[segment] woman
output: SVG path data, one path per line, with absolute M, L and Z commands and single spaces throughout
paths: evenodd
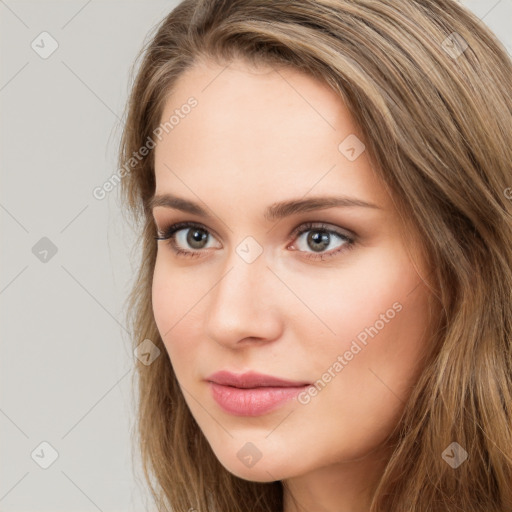
M 142 235 L 140 270 L 128 304 L 136 355 L 143 339 L 145 357 L 136 363 L 139 389 L 138 433 L 145 473 L 160 511 L 342 511 L 347 512 L 512 511 L 512 200 L 512 64 L 501 43 L 477 18 L 454 1 L 428 0 L 213 1 L 184 0 L 163 20 L 144 50 L 130 98 L 120 154 L 123 198 Z

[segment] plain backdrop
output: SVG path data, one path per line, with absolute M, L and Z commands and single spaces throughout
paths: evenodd
M 116 190 L 100 201 L 93 196 L 93 189 L 103 184 L 117 169 L 116 154 L 122 117 L 129 86 L 129 70 L 149 31 L 179 2 L 158 0 L 144 1 L 101 0 L 31 1 L 0 0 L 0 34 L 1 176 L 0 199 L 1 252 L 0 275 L 1 327 L 0 388 L 0 512 L 142 511 L 147 497 L 136 453 L 133 466 L 130 433 L 134 424 L 131 388 L 131 376 L 134 357 L 124 319 L 124 303 L 138 263 L 138 252 L 132 252 L 134 235 L 122 216 Z M 475 0 L 463 2 L 492 28 L 512 55 L 512 0 Z

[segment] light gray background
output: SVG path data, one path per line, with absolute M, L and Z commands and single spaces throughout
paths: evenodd
M 0 70 L 1 169 L 0 218 L 2 247 L 0 285 L 1 321 L 0 394 L 0 512 L 29 511 L 141 511 L 147 498 L 139 466 L 132 467 L 130 433 L 133 428 L 131 373 L 133 361 L 127 329 L 123 324 L 124 304 L 138 261 L 138 253 L 132 251 L 134 235 L 121 216 L 117 190 L 100 202 L 91 193 L 116 171 L 116 154 L 120 131 L 120 123 L 128 91 L 130 67 L 148 32 L 179 2 L 175 1 L 124 1 L 120 0 L 42 1 L 0 0 L 1 65 Z M 496 32 L 512 55 L 512 0 L 475 0 L 463 2 Z M 51 56 L 43 60 L 30 45 L 45 30 L 60 45 Z M 58 250 L 43 263 L 32 251 L 35 245 L 46 236 Z M 51 451 L 40 443 L 47 442 L 58 452 L 58 458 L 45 470 L 34 461 L 50 460 Z

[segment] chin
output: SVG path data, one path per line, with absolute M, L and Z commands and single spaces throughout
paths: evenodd
M 263 455 L 262 458 L 255 463 L 251 467 L 247 466 L 237 457 L 234 459 L 230 458 L 229 460 L 219 459 L 220 462 L 226 470 L 237 477 L 248 481 L 266 483 L 284 479 L 293 476 L 292 472 L 292 468 L 287 467 L 286 463 L 282 464 L 278 461 L 265 461 Z
M 264 466 L 250 468 L 232 467 L 227 467 L 225 466 L 228 471 L 237 477 L 245 480 L 254 482 L 267 483 L 272 482 L 277 480 L 281 480 L 288 477 L 288 475 L 284 476 L 279 472 L 272 469 L 269 469 Z

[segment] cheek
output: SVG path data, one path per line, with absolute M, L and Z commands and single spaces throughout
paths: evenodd
M 389 434 L 422 368 L 422 353 L 428 342 L 425 335 L 429 320 L 428 292 L 405 253 L 395 248 L 387 250 L 375 250 L 364 262 L 362 259 L 335 278 L 325 282 L 321 294 L 310 295 L 310 304 L 335 334 L 326 329 L 321 329 L 322 335 L 318 337 L 319 323 L 315 322 L 316 330 L 303 320 L 301 338 L 309 344 L 307 359 L 315 375 L 318 392 L 305 407 L 310 409 L 308 417 L 332 418 L 331 431 L 351 435 L 354 440 L 354 449 L 380 442 Z M 322 350 L 314 349 L 321 345 Z
M 326 353 L 336 354 L 349 348 L 352 340 L 358 339 L 362 347 L 369 346 L 372 339 L 393 338 L 402 340 L 411 339 L 405 344 L 410 345 L 418 332 L 422 331 L 428 322 L 426 315 L 427 307 L 427 299 L 421 279 L 401 246 L 392 243 L 366 249 L 353 256 L 344 267 L 327 269 L 322 273 L 317 272 L 298 276 L 289 274 L 285 279 L 293 285 L 293 289 L 308 307 L 309 311 L 301 304 L 297 304 L 296 308 L 300 315 L 295 315 L 291 324 L 302 322 L 294 335 L 304 343 L 313 343 L 318 346 L 321 336 L 324 358 Z M 393 349 L 382 342 L 377 349 L 385 351 Z
M 165 254 L 158 254 L 155 266 L 152 288 L 152 302 L 155 321 L 176 373 L 179 380 L 182 367 L 195 367 L 194 358 L 196 351 L 196 340 L 200 339 L 199 333 L 201 326 L 200 300 L 208 290 L 207 285 L 201 286 L 202 281 L 174 268 L 165 261 Z

